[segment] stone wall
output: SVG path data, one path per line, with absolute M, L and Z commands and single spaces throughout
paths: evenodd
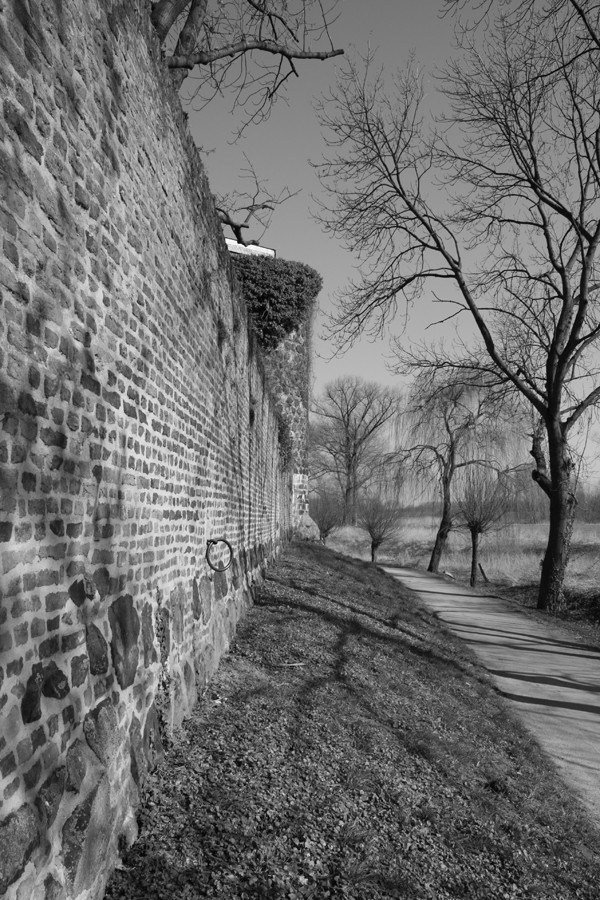
M 289 445 L 290 465 L 292 473 L 292 526 L 296 528 L 301 527 L 308 514 L 309 471 L 308 466 L 308 421 L 311 349 L 311 318 L 284 339 L 278 347 L 268 353 L 265 363 L 269 381 L 279 412 L 285 423 Z
M 120 848 L 136 838 L 135 812 L 140 781 L 161 751 L 161 741 L 188 711 L 231 640 L 238 618 L 251 601 L 252 585 L 290 530 L 291 477 L 282 460 L 288 453 L 242 301 L 231 287 L 229 261 L 204 173 L 163 66 L 144 0 L 1 0 L 0 5 L 0 369 L 0 895 L 25 900 L 100 897 Z M 235 558 L 227 571 L 212 571 L 204 560 L 207 539 L 223 535 L 231 542 Z

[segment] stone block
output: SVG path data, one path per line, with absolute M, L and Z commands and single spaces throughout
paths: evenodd
M 147 713 L 143 731 L 143 744 L 144 754 L 149 771 L 153 771 L 164 756 L 164 752 L 161 734 L 160 721 L 155 703 L 150 708 Z
M 0 854 L 0 895 L 3 895 L 22 873 L 31 855 L 40 842 L 40 823 L 34 810 L 30 805 L 26 804 L 8 816 L 0 825 L 0 846 L 3 850 Z
M 139 618 L 131 595 L 123 595 L 112 603 L 109 609 L 109 620 L 112 632 L 111 645 L 111 651 L 113 664 L 119 685 L 123 688 L 132 686 L 137 669 L 139 656 L 138 639 L 140 628 Z
M 158 655 L 154 643 L 153 609 L 150 603 L 146 602 L 143 607 L 142 612 L 142 621 L 141 625 L 142 633 L 142 642 L 144 658 L 144 666 L 147 667 L 158 660 Z
M 109 697 L 99 704 L 85 716 L 83 727 L 84 734 L 87 742 L 98 758 L 104 765 L 108 766 L 118 749 L 120 738 L 118 726 L 117 713 Z
M 41 819 L 46 829 L 51 827 L 56 818 L 66 786 L 67 778 L 67 772 L 66 767 L 62 766 L 54 771 L 44 782 L 40 788 L 36 801 L 36 805 Z
M 91 624 L 86 627 L 86 644 L 89 661 L 90 672 L 94 675 L 100 675 L 105 674 L 108 670 L 109 663 L 108 654 L 108 646 L 106 640 L 97 626 Z

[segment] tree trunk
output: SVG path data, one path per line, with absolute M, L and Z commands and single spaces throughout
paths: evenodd
M 343 525 L 354 524 L 352 521 L 352 485 L 349 479 L 346 482 L 344 493 L 343 520 Z
M 159 38 L 161 42 L 165 39 L 172 26 L 177 18 L 189 4 L 190 0 L 160 0 L 153 7 L 151 15 L 151 20 L 158 33 Z
M 379 545 L 372 541 L 371 546 L 371 562 L 375 562 L 376 556 L 376 551 L 378 546 Z
M 442 555 L 445 549 L 449 533 L 452 525 L 451 512 L 450 484 L 444 478 L 442 482 L 443 500 L 442 516 L 437 532 L 434 546 L 428 567 L 428 571 L 434 573 L 438 573 Z
M 472 552 L 471 566 L 470 585 L 472 587 L 476 586 L 478 574 L 478 552 L 480 532 L 475 529 L 470 529 L 471 534 Z
M 566 441 L 558 425 L 547 428 L 550 469 L 550 517 L 548 541 L 543 562 L 538 597 L 537 608 L 555 613 L 564 608 L 565 601 L 563 587 L 569 555 L 576 505 L 574 471 L 575 467 Z

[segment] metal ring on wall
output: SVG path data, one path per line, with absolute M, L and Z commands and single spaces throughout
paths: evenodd
M 233 549 L 230 543 L 223 537 L 220 537 L 215 539 L 209 539 L 207 542 L 207 547 L 205 557 L 208 564 L 213 571 L 224 571 L 230 567 L 233 559 Z M 213 564 L 210 557 L 211 551 L 211 547 L 220 543 L 224 543 L 229 553 L 229 559 L 225 565 L 221 562 L 217 565 Z

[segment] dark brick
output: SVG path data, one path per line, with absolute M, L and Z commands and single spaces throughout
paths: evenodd
M 45 428 L 40 431 L 41 440 L 48 446 L 56 446 L 63 449 L 67 447 L 67 436 L 62 432 L 47 428 Z
M 85 642 L 85 633 L 81 631 L 62 636 L 61 649 L 63 653 L 67 653 L 75 649 Z
M 16 770 L 17 762 L 13 752 L 12 752 L 0 760 L 0 773 L 4 779 L 6 778 Z
M 7 678 L 13 676 L 17 676 L 21 674 L 23 667 L 23 659 L 24 658 L 20 657 L 14 660 L 13 660 L 7 664 L 6 674 Z M 2 682 L 2 678 L 0 676 L 0 686 Z
M 24 776 L 24 781 L 26 789 L 33 789 L 38 783 L 42 774 L 42 763 L 39 759 Z
M 71 662 L 71 680 L 73 687 L 77 687 L 84 683 L 87 677 L 89 669 L 89 663 L 87 655 L 81 655 L 74 658 Z
M 24 490 L 28 492 L 32 492 L 36 490 L 36 486 L 37 480 L 35 474 L 28 472 L 22 472 L 22 483 Z
M 16 106 L 6 99 L 4 105 L 4 117 L 9 127 L 17 134 L 24 149 L 35 158 L 37 162 L 40 162 L 43 155 L 43 147 L 35 137 L 29 125 L 25 119 L 20 113 Z
M 11 540 L 13 526 L 12 522 L 0 522 L 0 542 L 7 542 Z
M 43 725 L 32 731 L 31 738 L 33 753 L 37 749 L 43 746 L 46 742 L 46 737 Z
M 54 655 L 58 654 L 60 648 L 59 635 L 55 635 L 40 643 L 39 648 L 39 655 L 41 659 L 47 658 Z
M 53 699 L 63 699 L 69 694 L 69 683 L 67 677 L 58 667 L 54 661 L 50 661 L 43 669 L 43 680 L 41 689 L 43 696 Z
M 95 394 L 100 395 L 101 388 L 99 382 L 89 374 L 84 372 L 81 376 L 81 386 L 85 389 L 89 390 Z

